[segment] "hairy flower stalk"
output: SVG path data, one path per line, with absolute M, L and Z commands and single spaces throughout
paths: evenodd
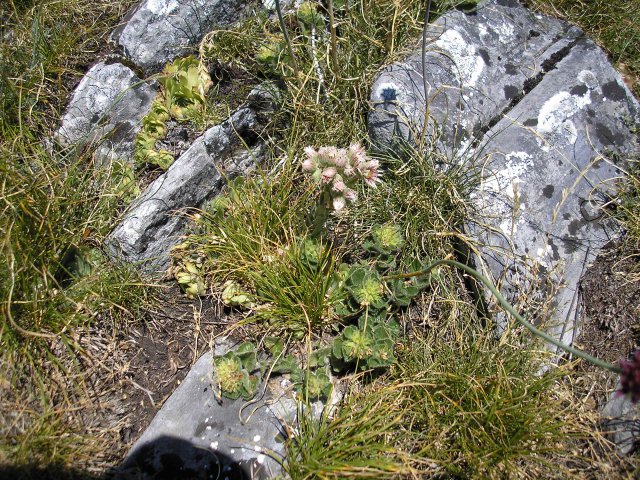
M 368 157 L 363 146 L 359 143 L 353 143 L 348 149 L 341 149 L 331 146 L 323 146 L 317 150 L 309 146 L 304 149 L 306 158 L 302 161 L 302 171 L 310 175 L 315 182 L 323 186 L 322 204 L 324 208 L 340 211 L 349 203 L 354 202 L 357 198 L 356 188 L 359 182 L 363 182 L 374 189 L 381 180 L 380 175 L 379 162 Z
M 367 157 L 364 147 L 357 142 L 344 149 L 339 149 L 333 146 L 323 146 L 316 149 L 310 146 L 304 148 L 305 158 L 302 162 L 302 171 L 310 175 L 314 182 L 321 186 L 320 199 L 315 212 L 312 236 L 320 234 L 331 210 L 338 212 L 357 200 L 357 187 L 362 182 L 374 189 L 380 181 L 379 161 Z
M 317 150 L 312 147 L 305 147 L 304 152 L 306 157 L 302 162 L 302 171 L 310 176 L 322 189 L 320 196 L 320 200 L 316 209 L 312 236 L 320 234 L 331 210 L 338 212 L 346 207 L 348 203 L 354 203 L 358 197 L 356 191 L 361 181 L 373 189 L 380 181 L 381 170 L 378 160 L 370 159 L 361 144 L 357 142 L 352 144 L 347 148 L 338 148 L 330 146 L 321 147 Z
M 599 367 L 621 375 L 621 387 L 620 394 L 629 394 L 633 402 L 640 402 L 640 351 L 636 351 L 632 360 L 620 360 L 620 366 L 612 364 L 592 356 L 583 351 L 559 341 L 552 336 L 538 329 L 532 324 L 523 318 L 488 279 L 476 270 L 462 263 L 452 260 L 440 260 L 432 263 L 422 270 L 405 274 L 390 275 L 382 278 L 386 281 L 397 279 L 403 279 L 426 275 L 432 270 L 441 265 L 449 265 L 460 269 L 477 279 L 487 287 L 506 311 L 510 314 L 522 325 L 536 335 L 556 346 L 570 353 Z

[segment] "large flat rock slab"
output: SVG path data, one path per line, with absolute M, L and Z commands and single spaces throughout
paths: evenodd
M 426 133 L 435 149 L 448 154 L 449 162 L 467 162 L 472 176 L 481 178 L 472 196 L 474 214 L 465 227 L 474 246 L 476 266 L 498 285 L 507 298 L 529 316 L 544 323 L 556 337 L 570 344 L 577 333 L 576 323 L 582 312 L 577 286 L 585 268 L 616 232 L 603 211 L 624 174 L 624 158 L 639 153 L 638 133 L 640 114 L 638 103 L 599 47 L 578 30 L 562 22 L 531 13 L 514 0 L 493 0 L 484 3 L 473 16 L 453 11 L 439 20 L 437 33 L 427 58 L 427 96 L 424 92 L 419 52 L 383 71 L 372 87 L 371 101 L 375 110 L 369 116 L 369 129 L 372 140 L 381 149 L 393 148 L 398 142 L 417 144 L 427 116 Z M 486 291 L 490 313 L 501 313 Z
M 164 271 L 170 262 L 169 250 L 178 243 L 187 219 L 181 214 L 185 209 L 198 207 L 218 193 L 228 179 L 244 173 L 252 167 L 261 150 L 260 144 L 255 144 L 255 131 L 259 125 L 258 117 L 252 108 L 245 107 L 238 110 L 224 123 L 210 128 L 189 147 L 170 167 L 166 172 L 156 179 L 130 207 L 120 224 L 106 239 L 107 250 L 112 258 L 131 263 L 138 263 L 147 272 Z M 246 149 L 246 144 L 255 146 L 250 150 Z
M 482 181 L 473 196 L 476 212 L 468 225 L 470 233 L 480 245 L 481 265 L 512 301 L 533 312 L 541 320 L 554 324 L 552 332 L 566 343 L 571 344 L 577 332 L 575 327 L 581 313 L 578 295 L 578 284 L 587 264 L 593 261 L 600 250 L 616 233 L 614 225 L 608 221 L 603 208 L 615 193 L 617 184 L 623 175 L 624 157 L 639 151 L 638 137 L 634 130 L 640 119 L 638 104 L 607 60 L 606 55 L 590 40 L 583 38 L 577 42 L 552 71 L 487 133 L 479 151 L 486 155 L 482 164 Z
M 284 439 L 287 434 L 285 424 L 295 419 L 297 405 L 292 385 L 288 388 L 267 389 L 265 396 L 254 401 L 231 400 L 218 396 L 216 383 L 213 373 L 213 356 L 210 351 L 199 359 L 179 387 L 166 402 L 152 422 L 132 448 L 115 478 L 143 480 L 156 478 L 223 479 L 257 479 L 274 478 L 282 473 L 281 465 L 275 459 L 284 457 Z M 216 346 L 215 354 L 224 354 L 230 346 L 223 342 Z M 273 379 L 278 385 L 283 379 Z
M 76 145 L 81 148 L 90 144 L 96 145 L 96 159 L 101 160 L 117 160 L 132 161 L 135 139 L 140 127 L 140 120 L 150 109 L 157 92 L 152 86 L 142 80 L 129 68 L 119 63 L 109 63 L 101 62 L 91 68 L 77 86 L 71 98 L 65 114 L 62 118 L 61 125 L 54 138 L 64 146 Z
M 408 58 L 387 67 L 378 77 L 372 87 L 371 102 L 373 110 L 369 116 L 369 133 L 374 145 L 385 147 L 398 138 L 417 145 L 422 134 L 437 138 L 436 147 L 445 152 L 465 150 L 473 141 L 479 139 L 501 113 L 520 98 L 581 34 L 580 30 L 564 22 L 548 17 L 536 15 L 513 0 L 487 1 L 473 16 L 453 9 L 431 25 L 425 66 L 427 91 L 425 96 L 421 49 Z M 429 119 L 425 130 L 425 116 Z M 428 115 L 424 110 L 428 103 Z
M 122 48 L 126 57 L 149 74 L 157 72 L 168 62 L 178 57 L 190 54 L 206 33 L 218 28 L 223 28 L 239 21 L 244 13 L 257 2 L 249 0 L 143 0 L 118 29 L 112 35 L 113 41 Z

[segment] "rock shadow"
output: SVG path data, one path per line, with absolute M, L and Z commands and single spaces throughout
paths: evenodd
M 99 476 L 77 469 L 72 469 L 57 465 L 41 465 L 29 464 L 16 466 L 0 465 L 0 480 L 152 480 L 249 480 L 253 478 L 248 466 L 235 461 L 228 456 L 212 449 L 200 448 L 185 440 L 168 436 L 162 436 L 151 442 L 140 446 L 134 451 L 118 466 Z

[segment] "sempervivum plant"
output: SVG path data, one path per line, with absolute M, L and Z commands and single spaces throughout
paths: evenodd
M 363 182 L 374 189 L 380 181 L 380 172 L 378 160 L 369 158 L 361 144 L 353 143 L 348 149 L 341 149 L 331 146 L 321 147 L 317 150 L 310 146 L 305 148 L 306 157 L 302 164 L 302 168 L 305 173 L 310 174 L 314 181 L 322 186 L 328 205 L 336 211 L 342 210 L 348 202 L 354 202 L 357 198 L 356 189 L 359 183 Z
M 396 321 L 387 322 L 374 316 L 367 318 L 363 316 L 359 319 L 358 326 L 351 325 L 346 327 L 342 333 L 334 341 L 332 347 L 332 354 L 334 358 L 348 364 L 357 363 L 360 369 L 371 369 L 389 366 L 395 362 L 394 349 L 395 342 L 399 334 L 399 326 Z
M 381 276 L 374 270 L 369 269 L 362 266 L 354 266 L 351 270 L 346 280 L 345 285 L 352 298 L 357 304 L 358 307 L 362 307 L 379 310 L 385 308 L 386 304 L 384 293 L 384 282 Z
M 215 357 L 213 361 L 216 380 L 222 394 L 228 398 L 235 399 L 241 397 L 246 400 L 251 399 L 255 394 L 259 381 L 259 377 L 253 374 L 259 369 L 255 347 L 249 343 L 243 343 L 234 351 L 230 351 L 223 355 Z
M 365 244 L 365 248 L 374 250 L 384 254 L 388 254 L 396 252 L 401 249 L 405 241 L 400 228 L 398 225 L 388 223 L 383 225 L 378 225 L 373 228 L 371 235 L 372 241 Z

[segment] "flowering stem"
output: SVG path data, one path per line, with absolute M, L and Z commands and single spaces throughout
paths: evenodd
M 405 279 L 428 274 L 433 269 L 441 265 L 446 265 L 458 268 L 481 282 L 488 288 L 498 301 L 502 307 L 516 319 L 521 324 L 534 334 L 542 338 L 548 342 L 568 352 L 597 366 L 618 374 L 622 373 L 621 368 L 616 365 L 607 362 L 592 356 L 580 350 L 559 341 L 552 336 L 540 330 L 523 318 L 488 279 L 476 270 L 462 263 L 452 260 L 439 260 L 432 263 L 422 270 L 405 274 L 401 274 L 391 275 L 383 277 L 384 280 Z
M 283 17 L 280 2 L 280 0 L 275 0 L 275 5 L 278 18 L 282 30 L 286 41 L 292 65 L 296 79 L 300 82 L 299 70 L 296 58 L 288 32 Z
M 338 74 L 337 44 L 336 29 L 334 15 L 333 0 L 329 0 L 328 4 L 329 22 L 331 39 L 330 48 L 330 56 L 333 73 L 337 76 Z

